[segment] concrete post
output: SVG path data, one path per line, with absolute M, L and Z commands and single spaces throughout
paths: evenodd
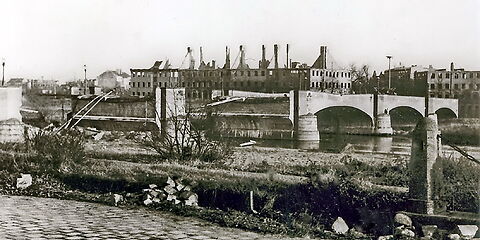
M 23 141 L 23 129 L 22 118 L 20 114 L 20 110 L 22 103 L 22 88 L 10 88 L 0 87 L 0 106 L 2 106 L 2 110 L 0 112 L 0 142 L 19 142 Z
M 409 211 L 425 214 L 434 214 L 437 210 L 434 201 L 439 196 L 434 196 L 436 189 L 441 189 L 440 183 L 432 178 L 435 175 L 441 173 L 441 167 L 436 163 L 439 156 L 441 143 L 438 137 L 439 133 L 436 121 L 436 115 L 431 115 L 431 116 L 423 118 L 418 122 L 416 127 L 413 132 L 412 137 L 411 159 L 409 165 L 409 175 L 410 179 L 409 186 Z

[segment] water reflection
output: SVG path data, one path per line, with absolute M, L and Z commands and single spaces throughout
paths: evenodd
M 411 151 L 411 138 L 408 136 L 379 136 L 357 135 L 327 134 L 320 134 L 320 141 L 306 141 L 284 140 L 276 140 L 254 139 L 258 143 L 254 146 L 278 148 L 302 149 L 311 151 L 330 152 L 340 152 L 348 145 L 352 145 L 355 152 L 378 153 L 409 155 Z M 480 158 L 480 147 L 476 146 L 463 146 L 462 148 L 474 156 Z M 444 154 L 455 154 L 454 150 L 444 145 Z M 240 139 L 229 139 L 238 144 L 251 140 L 247 138 Z
M 257 140 L 257 146 L 269 147 L 288 148 L 322 151 L 323 152 L 340 152 L 348 145 L 352 145 L 356 151 L 369 152 L 394 153 L 408 153 L 411 145 L 411 138 L 404 136 L 378 136 L 356 135 L 330 134 L 320 134 L 320 141 L 304 141 L 282 140 Z M 239 143 L 250 140 L 248 139 L 237 140 Z

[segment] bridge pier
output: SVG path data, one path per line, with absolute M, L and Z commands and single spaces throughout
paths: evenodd
M 22 122 L 22 118 L 20 112 L 20 108 L 22 104 L 22 88 L 12 88 L 0 87 L 0 106 L 2 106 L 2 110 L 0 112 L 0 142 L 22 142 L 24 139 L 24 127 Z
M 388 113 L 384 113 L 382 114 L 378 114 L 375 118 L 374 133 L 380 135 L 391 135 L 393 134 L 393 130 L 391 124 L 391 119 L 389 114 Z
M 303 115 L 298 117 L 298 129 L 296 132 L 296 139 L 302 141 L 319 141 L 320 137 L 317 124 L 317 116 L 312 114 L 307 114 L 309 115 Z

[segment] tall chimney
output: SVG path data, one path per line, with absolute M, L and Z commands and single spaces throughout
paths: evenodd
M 187 47 L 187 54 L 189 57 L 190 62 L 189 65 L 189 69 L 194 69 L 195 65 L 195 61 L 192 54 L 192 49 L 189 47 Z
M 290 68 L 289 63 L 289 44 L 287 44 L 286 47 L 286 68 Z
M 262 45 L 262 61 L 264 62 L 266 60 L 265 51 L 265 45 Z
M 274 68 L 277 69 L 278 67 L 278 45 L 276 44 L 274 44 Z
M 244 68 L 244 64 L 245 56 L 243 46 L 244 45 L 240 45 L 240 61 L 239 68 Z
M 322 69 L 326 69 L 327 67 L 327 46 L 321 46 L 320 49 L 320 58 L 321 56 L 320 67 Z
M 212 69 L 215 69 L 216 67 L 216 61 L 214 60 L 212 60 Z
M 452 61 L 450 65 L 450 69 L 453 73 L 454 69 L 454 64 Z
M 200 65 L 203 61 L 203 53 L 201 45 L 200 48 Z
M 228 46 L 226 46 L 226 56 L 224 69 L 230 69 L 230 54 Z

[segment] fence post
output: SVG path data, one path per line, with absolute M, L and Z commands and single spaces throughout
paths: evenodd
M 412 137 L 411 159 L 409 165 L 409 175 L 410 179 L 409 184 L 409 211 L 426 214 L 434 214 L 437 210 L 438 203 L 433 202 L 438 199 L 437 192 L 436 190 L 442 188 L 441 181 L 435 181 L 435 177 L 441 176 L 441 162 L 437 160 L 441 152 L 441 143 L 438 136 L 439 132 L 435 114 L 421 119 L 417 124 L 413 132 Z

